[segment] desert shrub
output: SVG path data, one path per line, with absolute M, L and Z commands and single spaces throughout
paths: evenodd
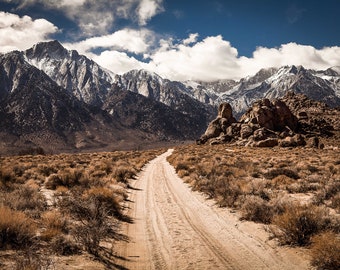
M 331 200 L 331 207 L 335 209 L 338 212 L 336 213 L 340 213 L 340 193 L 336 194 Z
M 0 190 L 8 190 L 12 188 L 14 181 L 15 183 L 16 177 L 13 171 L 9 168 L 0 167 Z
M 271 180 L 271 182 L 274 187 L 283 188 L 287 186 L 288 185 L 292 184 L 294 181 L 295 180 L 285 175 L 279 175 L 275 177 Z
M 51 240 L 50 245 L 51 248 L 53 252 L 59 255 L 65 256 L 77 254 L 79 253 L 80 249 L 79 245 L 77 245 L 73 239 L 68 235 L 66 235 L 60 234 L 62 235 L 58 235 Z
M 118 202 L 115 194 L 114 191 L 108 188 L 102 187 L 96 187 L 89 189 L 86 193 L 86 199 L 89 200 L 95 200 L 99 201 L 102 205 L 101 207 L 104 207 L 109 215 L 115 216 L 118 217 L 122 217 L 121 208 Z
M 63 186 L 69 187 L 69 188 L 80 184 L 83 173 L 81 170 L 75 169 L 66 169 L 62 171 L 57 172 L 61 180 Z
M 179 171 L 181 170 L 185 170 L 186 172 L 189 168 L 187 164 L 183 163 L 178 163 L 175 168 L 177 173 Z
M 47 206 L 45 197 L 36 189 L 29 186 L 22 185 L 15 190 L 9 193 L 4 194 L 4 204 L 15 210 L 25 211 L 26 213 L 30 212 L 35 215 L 39 216 L 39 212 L 45 210 Z
M 335 270 L 339 269 L 340 265 L 340 235 L 333 232 L 328 231 L 317 235 L 312 238 L 311 253 L 312 259 L 310 263 L 318 269 L 322 269 Z
M 314 198 L 315 202 L 319 204 L 325 202 L 323 201 L 328 200 L 330 199 L 334 196 L 338 195 L 340 192 L 340 180 L 336 181 L 337 180 L 331 180 L 321 189 L 317 192 Z
M 62 185 L 62 181 L 58 174 L 52 174 L 50 175 L 46 178 L 45 185 L 46 188 L 49 189 L 55 190 L 57 187 Z
M 42 224 L 45 228 L 45 229 L 41 234 L 41 238 L 47 241 L 48 241 L 57 236 L 63 233 L 67 233 L 68 232 L 67 223 L 66 219 L 62 216 L 60 212 L 56 210 L 52 210 L 52 211 L 45 212 L 42 216 L 41 221 L 42 219 Z
M 80 185 L 85 188 L 86 186 L 87 188 L 88 181 L 85 177 L 82 170 L 72 168 L 70 169 L 59 170 L 58 173 L 49 175 L 46 179 L 45 184 L 46 188 L 55 190 L 58 186 L 63 186 L 69 188 L 71 188 L 75 186 Z
M 111 218 L 109 214 L 112 210 L 107 208 L 107 199 L 104 195 L 104 200 L 101 196 L 91 195 L 82 196 L 79 194 L 74 194 L 71 196 L 64 197 L 60 200 L 59 205 L 62 210 L 68 212 L 76 222 L 71 230 L 72 233 L 78 242 L 83 246 L 85 250 L 94 255 L 98 255 L 100 241 L 110 237 L 114 238 L 118 235 L 117 230 L 117 221 Z
M 272 231 L 274 235 L 279 241 L 281 244 L 296 245 L 301 246 L 308 245 L 312 236 L 322 231 L 327 229 L 330 225 L 330 220 L 328 211 L 324 207 L 320 207 L 309 205 L 292 204 L 286 208 L 284 213 L 280 215 L 274 216 L 272 223 L 273 224 Z
M 264 177 L 268 179 L 272 179 L 280 175 L 284 175 L 290 178 L 295 179 L 295 180 L 300 178 L 300 177 L 296 171 L 290 169 L 284 168 L 273 168 L 264 174 Z
M 273 215 L 273 210 L 269 202 L 257 196 L 252 195 L 248 195 L 244 200 L 244 201 L 241 207 L 242 219 L 248 220 L 256 222 L 259 222 L 267 224 L 270 223 Z
M 126 183 L 128 182 L 128 180 L 133 178 L 136 174 L 134 170 L 126 166 L 119 166 L 113 170 L 113 176 L 116 180 L 117 182 Z
M 200 191 L 206 193 L 211 198 L 216 198 L 217 203 L 220 207 L 224 207 L 228 206 L 230 207 L 234 207 L 236 202 L 238 198 L 242 193 L 241 189 L 236 180 L 232 176 L 228 177 L 218 176 L 209 176 L 209 179 L 202 181 L 197 182 Z
M 36 233 L 36 227 L 33 221 L 29 218 L 22 212 L 12 210 L 8 207 L 4 206 L 0 206 L 0 249 L 8 247 L 6 246 L 22 248 L 31 244 L 32 243 Z
M 38 167 L 38 171 L 44 176 L 48 176 L 52 174 L 53 173 L 57 173 L 57 169 L 52 164 L 52 166 L 44 164 L 40 164 Z
M 45 254 L 43 255 L 38 253 L 35 249 L 28 248 L 22 251 L 17 251 L 13 269 L 18 270 L 46 270 L 55 269 L 55 264 L 54 260 Z

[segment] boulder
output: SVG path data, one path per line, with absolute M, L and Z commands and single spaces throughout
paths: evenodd
M 218 109 L 218 114 L 217 118 L 210 122 L 205 132 L 197 142 L 197 144 L 204 144 L 210 139 L 214 138 L 215 143 L 216 145 L 216 140 L 224 139 L 225 138 L 220 135 L 225 135 L 227 132 L 228 127 L 233 123 L 237 122 L 236 121 L 232 114 L 232 109 L 229 103 L 221 103 Z
M 257 147 L 273 147 L 278 145 L 278 139 L 276 138 L 269 138 L 267 139 L 255 142 L 254 143 L 252 146 Z
M 251 126 L 246 124 L 242 124 L 241 126 L 240 133 L 241 138 L 243 139 L 247 138 L 253 134 L 253 130 Z
M 218 112 L 218 117 L 221 118 L 229 119 L 233 118 L 232 112 L 232 108 L 230 104 L 225 102 L 219 105 Z
M 279 146 L 282 147 L 292 147 L 305 146 L 306 144 L 306 142 L 304 138 L 301 134 L 297 134 L 293 136 L 289 136 L 279 141 Z

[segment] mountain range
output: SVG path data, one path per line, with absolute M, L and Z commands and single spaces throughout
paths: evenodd
M 0 152 L 14 153 L 19 149 L 27 147 L 42 147 L 51 152 L 97 149 L 111 150 L 141 147 L 158 142 L 192 140 L 199 137 L 216 114 L 218 104 L 225 101 L 230 103 L 236 116 L 240 116 L 255 100 L 265 97 L 272 98 L 282 97 L 289 90 L 304 94 L 313 99 L 324 102 L 333 107 L 340 106 L 340 67 L 335 67 L 322 71 L 308 70 L 301 66 L 287 66 L 279 68 L 262 69 L 256 74 L 238 81 L 228 80 L 209 82 L 186 81 L 180 82 L 165 79 L 154 73 L 144 70 L 133 70 L 121 75 L 115 74 L 103 68 L 93 61 L 73 50 L 67 50 L 57 40 L 37 44 L 25 51 L 14 51 L 0 56 Z

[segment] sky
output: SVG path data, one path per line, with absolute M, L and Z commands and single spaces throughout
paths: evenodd
M 307 68 L 323 70 L 333 66 L 340 66 L 340 0 L 174 0 L 0 0 L 0 52 L 5 53 L 14 50 L 25 50 L 39 42 L 57 39 L 68 49 L 74 49 L 92 59 L 102 66 L 119 75 L 133 69 L 146 69 L 156 73 L 165 78 L 182 81 L 189 80 L 211 81 L 223 79 L 237 79 L 253 75 L 262 68 L 279 67 L 286 65 L 302 65 Z

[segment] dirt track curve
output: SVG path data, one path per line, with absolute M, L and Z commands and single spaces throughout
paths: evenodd
M 226 209 L 216 207 L 212 201 L 208 201 L 200 194 L 191 191 L 188 187 L 177 175 L 174 169 L 166 160 L 167 156 L 171 155 L 172 149 L 159 156 L 148 164 L 138 178 L 133 184 L 133 188 L 129 196 L 128 213 L 134 220 L 133 224 L 126 225 L 123 232 L 129 236 L 130 242 L 119 244 L 117 256 L 121 258 L 117 263 L 127 269 L 244 269 L 290 269 L 308 269 L 307 259 L 300 256 L 299 251 L 281 248 L 267 241 L 267 237 L 257 236 L 258 231 L 263 231 L 258 224 L 240 221 Z

